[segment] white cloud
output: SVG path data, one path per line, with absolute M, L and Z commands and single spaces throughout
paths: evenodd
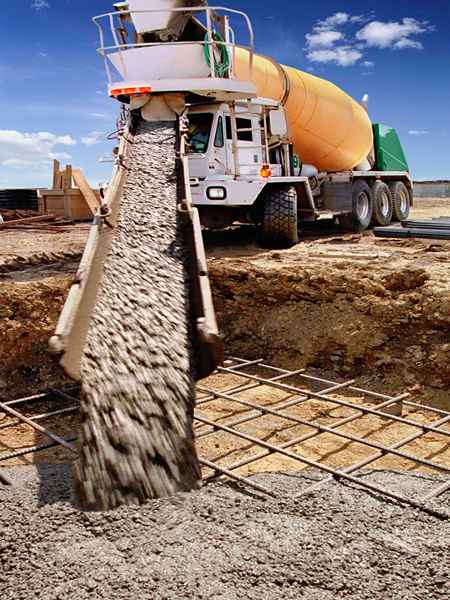
M 67 135 L 60 136 L 47 132 L 31 133 L 21 132 L 13 130 L 0 130 L 0 165 L 7 168 L 18 168 L 21 166 L 34 166 L 45 165 L 59 154 L 54 150 L 58 146 L 71 146 L 77 143 L 71 136 Z M 67 155 L 67 153 L 62 153 L 62 155 Z
M 427 135 L 429 132 L 426 130 L 409 130 L 408 133 L 409 135 L 418 136 Z
M 339 26 L 345 24 L 349 21 L 350 17 L 349 13 L 342 12 L 338 12 L 333 15 L 329 17 L 322 21 L 318 22 L 314 29 L 318 31 L 329 30 Z
M 51 7 L 49 2 L 45 0 L 33 0 L 31 7 L 32 8 L 39 11 L 39 10 L 46 9 L 50 9 Z
M 408 16 L 397 22 L 385 22 L 374 20 L 374 14 L 366 15 L 352 15 L 346 12 L 337 12 L 325 19 L 316 23 L 310 33 L 306 34 L 306 56 L 311 62 L 330 63 L 345 67 L 353 65 L 365 58 L 365 52 L 367 48 L 372 47 L 380 49 L 392 49 L 396 50 L 411 49 L 421 50 L 424 45 L 415 37 L 434 29 L 427 21 L 420 21 Z M 364 60 L 361 65 L 369 69 L 375 64 L 369 60 Z M 368 24 L 361 28 L 362 23 Z
M 49 168 L 54 158 L 63 160 L 70 159 L 71 155 L 66 152 L 58 152 L 58 146 L 73 146 L 77 142 L 69 135 L 57 135 L 44 131 L 37 133 L 29 133 L 12 130 L 0 130 L 0 167 L 11 170 L 19 170 L 40 173 Z
M 423 45 L 421 42 L 407 38 L 402 38 L 402 39 L 395 43 L 394 48 L 397 49 L 404 49 L 409 48 L 422 50 L 423 49 Z
M 431 28 L 427 22 L 422 22 L 415 19 L 406 17 L 400 22 L 390 22 L 372 21 L 359 30 L 356 35 L 357 39 L 363 41 L 370 47 L 375 47 L 383 49 L 388 48 L 395 48 L 399 49 L 408 48 L 414 48 L 421 49 L 423 45 L 415 40 L 411 40 L 410 36 L 421 34 L 431 30 Z
M 327 47 L 331 47 L 337 42 L 344 38 L 343 34 L 340 32 L 330 30 L 328 31 L 320 31 L 314 32 L 305 36 L 307 41 L 307 48 Z
M 100 131 L 92 131 L 86 136 L 81 138 L 82 143 L 85 145 L 89 146 L 94 145 L 99 143 L 105 139 L 105 133 Z
M 345 67 L 353 65 L 363 57 L 363 53 L 357 48 L 346 40 L 345 34 L 338 30 L 344 26 L 363 21 L 364 17 L 357 15 L 353 16 L 345 12 L 337 12 L 323 20 L 316 23 L 311 32 L 306 35 L 306 56 L 311 62 L 324 63 L 330 63 Z
M 327 63 L 333 63 L 339 66 L 347 67 L 353 65 L 361 59 L 363 55 L 360 51 L 349 46 L 343 46 L 330 49 L 313 50 L 307 54 L 307 58 L 312 62 Z
M 94 113 L 90 113 L 90 116 L 94 118 L 107 118 L 107 115 L 106 115 L 102 113 L 92 112 Z
M 70 160 L 72 157 L 72 155 L 66 152 L 58 152 L 56 153 L 51 153 L 51 157 L 52 159 L 61 160 Z
M 19 169 L 33 166 L 33 162 L 28 160 L 18 159 L 9 159 L 2 162 L 1 166 L 14 169 Z

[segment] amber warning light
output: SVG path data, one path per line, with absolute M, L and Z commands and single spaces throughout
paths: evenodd
M 147 94 L 150 94 L 152 90 L 150 87 L 142 86 L 144 87 L 133 87 L 113 88 L 110 92 L 110 97 L 115 97 L 124 95 L 131 96 L 131 95 L 135 96 Z
M 260 176 L 264 178 L 268 178 L 272 176 L 272 170 L 270 166 L 271 165 L 263 165 L 260 171 Z

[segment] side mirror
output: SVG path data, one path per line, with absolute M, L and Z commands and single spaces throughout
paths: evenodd
M 277 136 L 284 137 L 287 135 L 288 131 L 286 116 L 285 112 L 283 108 L 280 108 L 276 110 L 271 110 L 269 114 L 270 128 L 272 135 Z

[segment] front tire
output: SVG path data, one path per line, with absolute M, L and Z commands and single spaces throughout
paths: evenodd
M 391 223 L 393 215 L 393 201 L 390 189 L 387 184 L 381 181 L 376 181 L 372 187 L 373 205 L 373 221 L 376 225 L 383 226 L 387 226 Z
M 370 226 L 373 214 L 373 199 L 372 192 L 369 186 L 365 181 L 357 180 L 352 187 L 352 209 L 351 213 L 341 216 L 340 221 L 341 225 L 347 230 L 360 232 L 365 230 Z
M 396 221 L 404 221 L 408 219 L 410 213 L 411 201 L 410 192 L 403 182 L 399 181 L 389 183 L 389 186 L 393 201 L 393 219 Z
M 262 240 L 264 245 L 269 247 L 284 248 L 288 248 L 298 243 L 297 190 L 292 186 L 271 186 L 268 191 L 265 199 L 262 226 Z

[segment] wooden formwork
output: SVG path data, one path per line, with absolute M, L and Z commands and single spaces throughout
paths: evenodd
M 92 189 L 80 169 L 74 170 L 70 164 L 61 170 L 59 161 L 54 160 L 52 189 L 39 189 L 38 194 L 38 208 L 40 213 L 44 214 L 51 213 L 57 216 L 66 218 L 77 221 L 92 220 L 92 219 L 101 203 L 99 191 Z

